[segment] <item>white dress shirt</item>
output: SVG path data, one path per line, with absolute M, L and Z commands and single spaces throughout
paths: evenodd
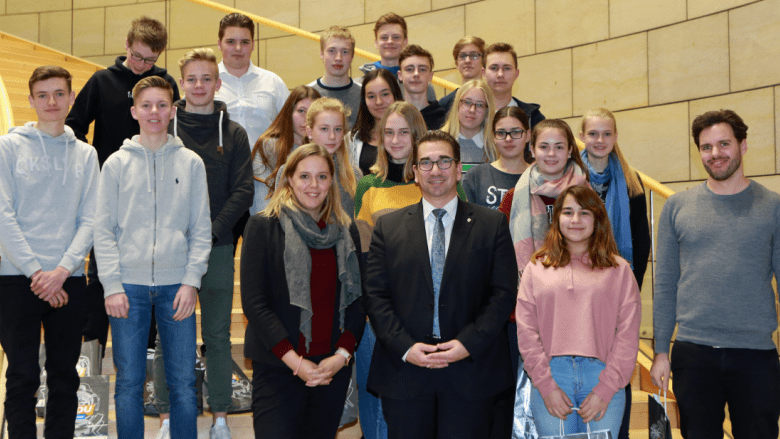
M 274 73 L 250 64 L 246 73 L 239 78 L 229 73 L 221 61 L 218 66 L 219 74 L 222 84 L 220 90 L 215 94 L 215 99 L 226 103 L 230 118 L 240 124 L 247 132 L 250 147 L 253 147 L 258 138 L 265 132 L 281 110 L 290 93 L 286 85 L 280 77 Z

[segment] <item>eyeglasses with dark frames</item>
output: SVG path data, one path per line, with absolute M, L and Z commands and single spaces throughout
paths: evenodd
M 132 59 L 136 61 L 143 61 L 146 65 L 151 65 L 155 64 L 158 58 L 145 58 L 141 56 L 141 55 L 131 51 L 130 54 Z
M 512 139 L 521 139 L 526 131 L 521 129 L 516 129 L 518 130 L 513 130 L 509 131 L 499 130 L 494 132 L 494 137 L 499 140 L 505 140 L 508 134 Z
M 450 168 L 456 160 L 456 159 L 448 157 L 444 157 L 435 161 L 424 159 L 417 162 L 418 168 L 423 171 L 431 171 L 435 163 L 438 166 L 440 170 L 445 170 Z

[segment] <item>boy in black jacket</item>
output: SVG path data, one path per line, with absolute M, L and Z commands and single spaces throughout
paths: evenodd
M 250 158 L 250 148 L 246 131 L 236 122 L 230 120 L 225 102 L 213 100 L 221 84 L 216 58 L 212 49 L 200 48 L 187 52 L 179 62 L 181 73 L 180 83 L 186 98 L 175 102 L 176 117 L 169 127 L 169 133 L 179 137 L 187 148 L 197 153 L 206 165 L 211 214 L 213 245 L 207 272 L 202 281 L 199 297 L 201 308 L 203 341 L 209 347 L 206 362 L 209 390 L 208 403 L 214 415 L 214 424 L 210 433 L 210 439 L 229 439 L 231 435 L 224 419 L 232 401 L 232 360 L 230 344 L 230 330 L 232 309 L 234 270 L 232 228 L 252 203 L 254 195 L 253 175 Z M 156 405 L 163 421 L 160 437 L 166 437 L 166 425 L 169 409 L 168 393 L 165 385 L 161 351 L 159 343 L 155 358 L 155 385 L 157 398 Z

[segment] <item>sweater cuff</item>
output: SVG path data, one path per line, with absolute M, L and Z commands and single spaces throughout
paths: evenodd
M 33 274 L 42 269 L 42 267 L 39 262 L 35 259 L 31 259 L 28 263 L 23 264 L 19 269 L 26 277 L 31 278 Z
M 285 338 L 281 341 L 274 347 L 272 348 L 272 352 L 276 357 L 280 359 L 288 352 L 294 350 L 292 345 L 289 340 Z
M 354 355 L 354 352 L 356 344 L 356 340 L 353 334 L 349 330 L 345 330 L 341 335 L 336 345 L 336 349 L 343 348 L 348 351 L 350 355 Z
M 592 392 L 601 398 L 605 402 L 609 403 L 617 391 L 617 389 L 610 389 L 607 385 L 602 382 L 600 382 L 593 388 Z
M 545 398 L 551 393 L 555 390 L 559 389 L 559 387 L 552 377 L 553 376 L 549 376 L 549 378 L 542 379 L 539 383 L 533 383 L 538 390 L 543 399 Z

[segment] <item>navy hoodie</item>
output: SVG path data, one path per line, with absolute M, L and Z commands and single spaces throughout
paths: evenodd
M 89 130 L 89 126 L 94 120 L 95 126 L 92 144 L 97 151 L 99 162 L 101 166 L 110 155 L 121 147 L 125 139 L 129 139 L 140 133 L 138 122 L 132 118 L 130 110 L 133 104 L 132 89 L 141 79 L 151 76 L 160 76 L 170 83 L 174 91 L 173 101 L 180 99 L 176 81 L 168 74 L 166 69 L 155 66 L 139 76 L 123 65 L 127 56 L 118 56 L 114 65 L 95 73 L 78 94 L 66 120 L 66 124 L 71 127 L 78 139 L 87 142 L 86 136 Z

